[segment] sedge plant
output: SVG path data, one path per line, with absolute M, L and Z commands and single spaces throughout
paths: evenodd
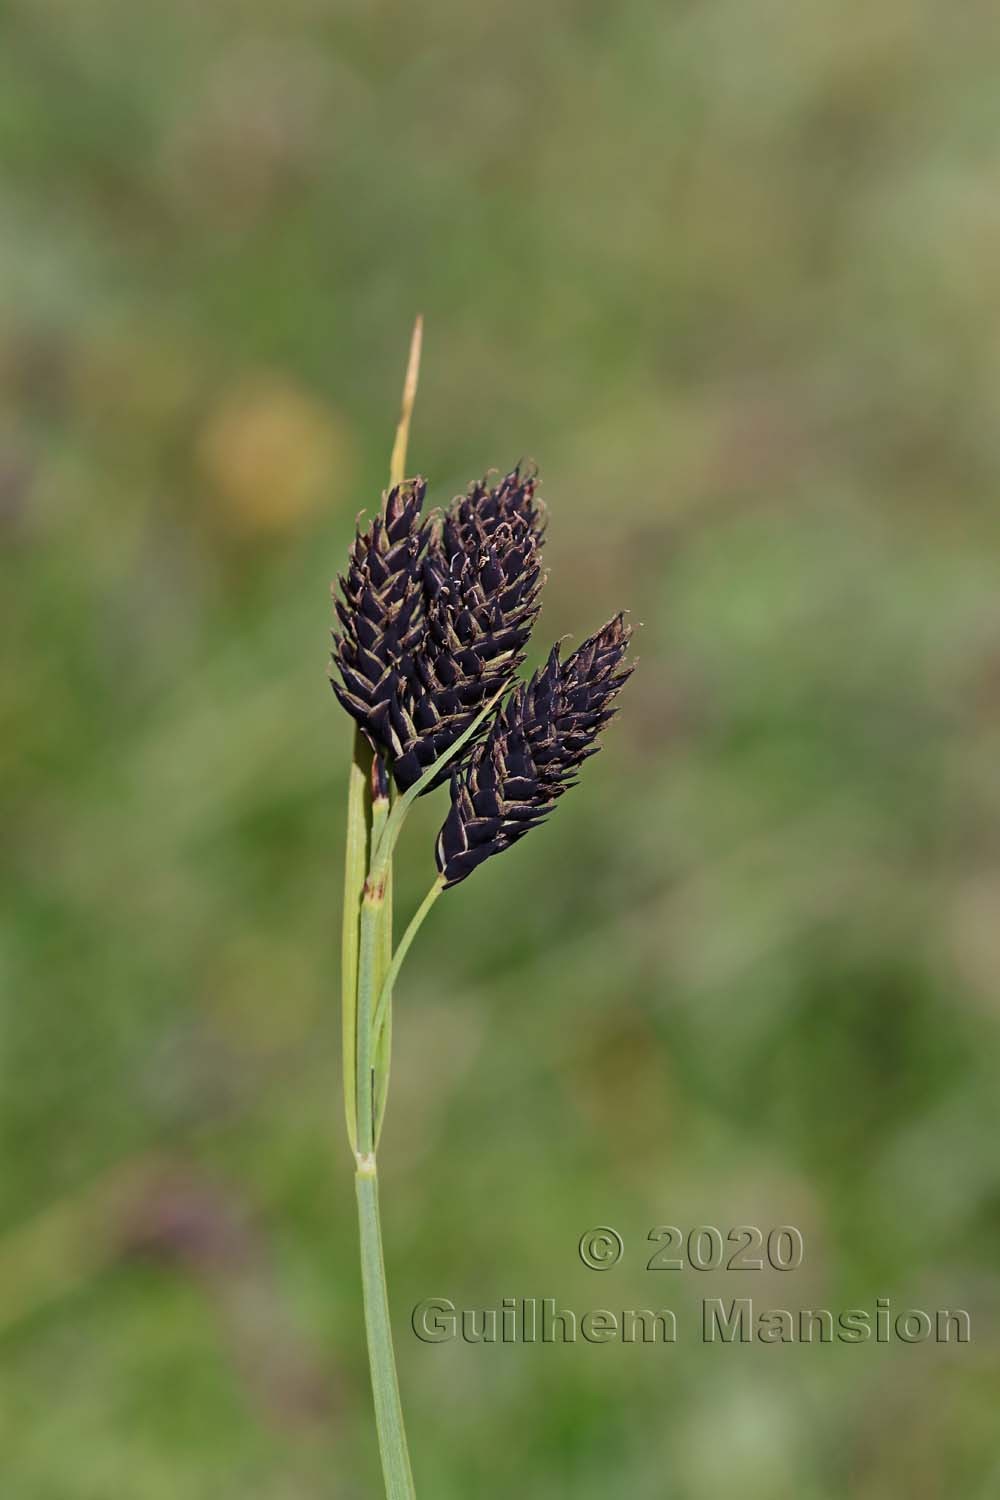
M 354 1155 L 365 1319 L 379 1445 L 387 1500 L 412 1500 L 414 1492 L 394 1356 L 379 1219 L 377 1157 L 389 1082 L 394 987 L 411 943 L 435 901 L 547 818 L 597 744 L 631 668 L 625 660 L 631 630 L 620 613 L 565 658 L 559 643 L 529 681 L 517 680 L 540 604 L 545 526 L 535 472 L 517 466 L 497 482 L 475 482 L 441 513 L 424 514 L 425 481 L 405 477 L 408 434 L 419 370 L 421 325 L 415 327 L 387 491 L 375 516 L 357 535 L 336 590 L 331 684 L 355 726 L 348 795 L 342 943 L 343 1084 L 348 1137 Z M 396 944 L 393 940 L 393 856 L 406 816 L 416 798 L 446 785 L 450 804 L 434 848 L 437 876 Z

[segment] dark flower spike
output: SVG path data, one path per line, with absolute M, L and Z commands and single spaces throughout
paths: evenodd
M 520 685 L 494 720 L 489 733 L 451 778 L 451 808 L 437 840 L 436 864 L 446 889 L 459 883 L 485 860 L 511 846 L 552 811 L 556 801 L 575 781 L 581 763 L 598 750 L 597 737 L 615 711 L 614 701 L 633 668 L 623 663 L 631 632 L 620 613 L 563 662 L 558 644 L 528 683 Z
M 457 740 L 484 705 L 515 674 L 539 608 L 538 597 L 543 580 L 540 561 L 543 524 L 533 476 L 523 478 L 516 469 L 492 488 L 477 483 L 452 503 L 423 560 L 424 631 L 420 647 L 401 662 L 390 704 L 388 729 L 395 781 L 403 792 Z M 427 790 L 448 779 L 444 772 Z
M 461 535 L 463 546 L 479 532 L 489 540 L 502 524 L 522 520 L 540 543 L 545 529 L 545 515 L 537 492 L 537 473 L 532 467 L 523 473 L 519 464 L 490 489 L 486 478 L 470 486 L 465 496 L 454 500 L 450 514 Z
M 400 670 L 418 646 L 423 632 L 423 591 L 421 557 L 429 531 L 420 514 L 426 487 L 421 477 L 393 488 L 384 498 L 381 511 L 366 532 L 358 531 L 351 553 L 347 573 L 339 579 L 341 597 L 334 598 L 341 629 L 335 632 L 332 665 L 338 670 L 339 682 L 331 673 L 331 685 L 341 704 L 356 720 L 377 753 L 391 749 L 388 721 Z

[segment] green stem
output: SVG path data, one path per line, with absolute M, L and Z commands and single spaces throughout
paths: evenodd
M 406 1440 L 394 1357 L 381 1238 L 376 1168 L 373 1155 L 368 1162 L 360 1158 L 355 1180 L 358 1206 L 365 1319 L 378 1435 L 387 1500 L 415 1500 L 415 1491 Z
M 380 1233 L 374 1141 L 375 1091 L 373 1009 L 375 987 L 379 980 L 385 898 L 383 883 L 373 881 L 371 871 L 364 887 L 361 909 L 357 1000 L 357 1165 L 356 1178 L 366 1330 L 379 1443 L 387 1500 L 415 1500 L 396 1372 Z
M 387 1500 L 415 1500 L 394 1360 L 378 1214 L 375 1155 L 377 1082 L 375 1075 L 374 1006 L 382 987 L 380 958 L 384 950 L 386 891 L 391 875 L 392 853 L 412 801 L 469 739 L 503 694 L 506 684 L 491 699 L 449 750 L 432 765 L 406 794 L 397 798 L 389 811 L 380 805 L 377 816 L 381 836 L 373 829 L 369 867 L 361 898 L 357 956 L 356 1009 L 354 1031 L 356 1129 L 352 1136 L 357 1162 L 357 1188 L 366 1328 L 380 1449 Z M 424 901 L 425 915 L 431 901 Z

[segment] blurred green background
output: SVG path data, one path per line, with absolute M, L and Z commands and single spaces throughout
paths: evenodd
M 1000 439 L 999 11 L 986 0 L 955 7 L 924 0 L 435 3 L 11 0 L 0 23 L 0 524 L 3 532 L 4 1056 L 0 1254 L 3 1492 L 13 1500 L 350 1500 L 380 1493 L 360 1311 L 353 1191 L 339 1096 L 338 911 L 349 726 L 325 684 L 330 582 L 384 482 L 410 326 L 418 310 L 428 323 L 410 459 L 441 503 L 490 466 L 537 459 L 551 516 L 537 654 L 629 608 L 642 660 L 603 752 L 548 826 L 437 905 L 403 976 L 383 1163 L 384 1225 L 403 1388 L 420 1495 L 805 1500 L 999 1495 L 997 975 L 1000 958 Z M 694 1335 L 698 1299 L 752 1295 L 759 1305 L 967 1307 L 971 1346 L 704 1347 Z M 676 1347 L 420 1345 L 407 1327 L 413 1303 L 437 1295 L 470 1307 L 547 1294 L 575 1309 L 673 1305 L 684 1331 Z M 646 1272 L 651 1226 L 798 1224 L 806 1259 L 793 1274 Z M 440 805 L 423 804 L 405 838 L 397 878 L 403 915 L 427 888 Z M 627 1245 L 622 1266 L 598 1276 L 577 1259 L 578 1236 L 595 1223 L 617 1226 Z

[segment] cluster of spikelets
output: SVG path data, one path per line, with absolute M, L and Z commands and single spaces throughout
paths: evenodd
M 451 807 L 437 842 L 437 867 L 447 887 L 458 883 L 487 858 L 507 848 L 548 815 L 596 744 L 632 667 L 623 664 L 631 630 L 619 614 L 563 661 L 558 644 L 530 681 L 514 683 L 539 607 L 544 526 L 534 474 L 515 469 L 493 486 L 477 482 L 440 517 L 422 515 L 426 484 L 420 478 L 391 489 L 367 531 L 358 532 L 335 605 L 340 627 L 334 634 L 332 687 L 400 788 L 406 792 L 467 731 L 488 703 L 514 688 L 454 765 L 446 767 L 431 785 L 450 778 Z

